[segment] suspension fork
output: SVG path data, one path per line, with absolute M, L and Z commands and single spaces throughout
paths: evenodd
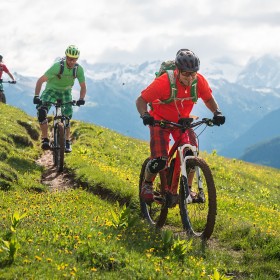
M 187 160 L 191 158 L 197 157 L 198 153 L 197 151 L 197 147 L 189 144 L 185 144 L 179 147 L 178 146 L 178 150 L 180 161 L 181 175 L 184 187 L 186 200 L 187 203 L 191 203 L 193 200 L 193 199 L 190 194 L 188 182 L 188 177 L 186 165 Z M 202 182 L 200 173 L 200 169 L 196 166 L 195 167 L 195 174 L 197 178 L 199 191 L 200 190 L 202 190 Z M 185 150 L 191 150 L 193 154 L 192 156 L 185 156 L 184 153 Z

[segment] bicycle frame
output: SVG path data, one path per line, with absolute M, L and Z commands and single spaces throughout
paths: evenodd
M 57 168 L 58 171 L 63 171 L 65 146 L 66 122 L 69 118 L 63 115 L 62 112 L 62 106 L 67 104 L 71 104 L 73 106 L 77 105 L 75 100 L 74 100 L 64 103 L 63 103 L 58 98 L 57 102 L 47 102 L 42 105 L 53 105 L 55 108 L 55 113 L 53 118 L 52 133 L 52 137 L 51 148 L 53 152 L 53 158 L 54 164 Z
M 190 159 L 198 156 L 198 147 L 190 144 L 185 144 L 181 145 L 179 144 L 181 139 L 179 137 L 175 142 L 170 149 L 168 155 L 168 161 L 167 165 L 169 165 L 175 153 L 177 152 L 179 156 L 180 164 L 180 168 L 181 176 L 186 183 L 188 179 L 186 168 L 186 162 Z M 213 126 L 212 120 L 204 118 L 203 120 L 198 122 L 192 123 L 193 118 L 189 118 L 185 124 L 186 125 L 180 125 L 180 124 L 168 121 L 155 121 L 155 125 L 161 126 L 162 128 L 166 128 L 166 126 L 174 127 L 181 130 L 183 132 L 188 129 L 193 128 L 205 124 L 209 126 Z M 200 169 L 196 166 L 195 168 L 195 172 L 198 184 L 199 193 L 203 193 L 203 186 L 200 173 Z M 186 202 L 188 203 L 192 203 L 193 199 L 190 193 L 188 188 L 186 188 L 186 195 L 187 193 Z M 185 150 L 191 150 L 193 155 L 187 156 L 184 153 Z M 165 188 L 165 186 L 162 186 L 163 191 Z

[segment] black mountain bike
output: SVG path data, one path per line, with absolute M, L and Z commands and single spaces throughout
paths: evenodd
M 143 163 L 140 176 L 139 185 L 140 206 L 142 215 L 151 225 L 161 228 L 166 224 L 168 211 L 172 211 L 174 219 L 180 214 L 180 221 L 176 221 L 168 220 L 168 225 L 177 227 L 180 222 L 184 228 L 188 235 L 200 237 L 205 240 L 209 239 L 214 229 L 215 224 L 217 207 L 215 186 L 211 170 L 207 164 L 202 158 L 198 157 L 198 147 L 189 144 L 179 145 L 181 139 L 178 139 L 169 150 L 168 161 L 166 168 L 158 173 L 153 183 L 154 189 L 154 201 L 150 203 L 145 202 L 140 195 L 145 172 L 146 166 L 150 159 L 148 157 Z M 193 118 L 189 118 L 183 125 L 177 123 L 166 121 L 155 121 L 155 125 L 165 128 L 179 129 L 185 131 L 190 128 L 197 127 L 203 125 L 210 126 L 214 125 L 213 120 L 204 118 L 200 121 L 193 122 Z M 179 155 L 181 171 L 179 189 L 179 193 L 175 194 L 171 192 L 171 185 L 174 168 L 176 150 Z M 189 189 L 188 180 L 189 175 L 194 177 L 191 190 Z
M 0 79 L 0 102 L 6 104 L 6 97 L 4 92 L 4 88 L 2 84 L 5 83 L 14 84 L 17 82 L 13 81 L 4 81 Z
M 59 99 L 55 102 L 48 102 L 44 104 L 49 105 L 53 105 L 55 108 L 55 112 L 53 117 L 52 132 L 51 141 L 50 146 L 53 153 L 53 157 L 54 167 L 55 165 L 58 172 L 62 172 L 64 168 L 64 164 L 65 146 L 66 142 L 65 139 L 65 135 L 66 123 L 70 121 L 70 119 L 62 114 L 62 110 L 61 109 L 63 105 L 70 104 L 73 106 L 76 106 L 76 101 L 74 100 L 64 103 Z

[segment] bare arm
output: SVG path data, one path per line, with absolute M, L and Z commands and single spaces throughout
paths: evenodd
M 35 96 L 39 96 L 40 95 L 41 87 L 42 89 L 42 84 L 48 80 L 48 78 L 44 75 L 40 77 L 37 81 L 35 89 Z
M 9 72 L 7 73 L 10 78 L 14 81 L 16 80 L 14 79 L 13 75 Z
M 218 110 L 219 110 L 218 104 L 217 103 L 215 99 L 214 98 L 213 96 L 212 98 L 206 101 L 204 101 L 205 104 L 208 109 L 213 113 Z
M 83 82 L 81 83 L 80 84 L 80 99 L 84 99 L 86 95 L 87 87 L 86 89 L 86 84 L 87 83 Z
M 145 112 L 147 112 L 148 111 L 147 106 L 147 102 L 140 96 L 139 96 L 136 101 L 136 105 L 137 109 L 140 114 L 141 117 Z

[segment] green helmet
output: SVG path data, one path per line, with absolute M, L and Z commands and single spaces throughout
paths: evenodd
M 78 58 L 80 54 L 80 52 L 78 48 L 74 45 L 71 45 L 66 49 L 65 54 L 67 56 L 73 58 Z

